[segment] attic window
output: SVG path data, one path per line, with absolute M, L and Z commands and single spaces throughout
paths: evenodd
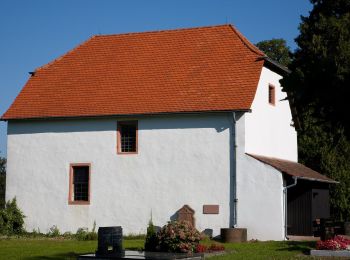
M 137 144 L 138 138 L 137 133 L 138 135 L 138 122 L 136 121 L 120 121 L 118 122 L 117 131 L 117 153 L 120 154 L 133 154 L 137 153 L 138 149 Z
M 274 105 L 275 105 L 275 86 L 274 86 L 270 84 L 268 90 L 268 100 L 269 104 Z

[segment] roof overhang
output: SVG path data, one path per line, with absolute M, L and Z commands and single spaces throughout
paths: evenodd
M 324 180 L 313 178 L 304 177 L 300 176 L 291 175 L 285 172 L 283 172 L 283 173 L 298 179 L 310 181 L 322 182 L 324 183 L 335 184 L 339 184 L 339 182 L 338 181 L 330 180 Z
M 240 112 L 242 113 L 251 112 L 251 109 L 237 109 L 233 110 L 221 110 L 215 111 L 217 110 L 197 111 L 190 111 L 168 112 L 151 113 L 133 114 L 117 114 L 103 115 L 69 116 L 63 116 L 41 117 L 26 117 L 20 118 L 22 117 L 14 118 L 6 118 L 0 117 L 0 121 L 22 121 L 57 120 L 65 120 L 82 119 L 86 119 L 109 118 L 132 118 L 137 117 L 156 116 L 179 115 L 189 115 L 208 114 L 223 113 Z
M 288 74 L 292 73 L 291 72 L 287 67 L 268 57 L 268 56 L 264 56 L 260 58 L 266 62 L 264 62 L 264 66 L 279 74 L 283 75 Z
M 329 183 L 335 184 L 339 182 L 333 180 L 324 175 L 309 168 L 297 162 L 287 160 L 278 158 L 264 156 L 260 155 L 246 153 L 251 157 L 257 160 L 274 168 L 282 173 L 290 176 L 294 178 L 320 182 Z

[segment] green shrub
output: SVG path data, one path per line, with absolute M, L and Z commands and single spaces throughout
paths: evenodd
M 154 226 L 152 220 L 150 220 L 148 226 L 147 231 L 144 248 L 145 248 L 145 251 L 157 251 L 158 244 L 158 239 L 156 231 Z
M 189 253 L 194 251 L 199 242 L 201 238 L 200 234 L 189 222 L 183 221 L 171 221 L 161 229 L 157 236 L 159 241 L 160 250 L 167 252 L 176 252 Z
M 3 209 L 5 206 L 5 198 L 6 180 L 6 158 L 4 158 L 0 156 L 0 209 Z
M 88 228 L 79 228 L 76 233 L 75 236 L 76 239 L 82 241 L 93 240 L 97 240 L 98 234 L 97 236 L 96 229 L 96 222 L 94 222 L 93 227 L 91 232 L 89 232 Z
M 70 232 L 68 231 L 62 234 L 62 236 L 66 239 L 70 239 L 74 238 L 74 235 Z
M 87 239 L 88 229 L 86 228 L 79 228 L 76 233 L 75 235 L 76 239 L 82 241 L 87 240 L 86 237 Z
M 23 226 L 24 224 L 24 219 L 25 217 L 21 210 L 19 209 L 17 205 L 16 198 L 15 198 L 11 201 L 6 202 L 4 209 L 0 209 L 0 233 L 6 235 L 22 234 L 25 231 Z
M 50 231 L 46 234 L 50 237 L 56 237 L 60 236 L 60 232 L 57 226 L 55 225 L 54 225 L 48 230 Z
M 31 237 L 35 238 L 39 237 L 43 237 L 46 235 L 42 233 L 41 233 L 39 228 L 37 229 L 34 228 L 32 231 L 33 232 L 26 232 L 25 237 Z

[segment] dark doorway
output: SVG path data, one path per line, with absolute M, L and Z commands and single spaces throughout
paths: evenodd
M 330 214 L 329 203 L 329 185 L 326 183 L 298 179 L 298 184 L 294 187 L 288 189 L 287 194 L 287 215 L 288 231 L 288 235 L 296 235 L 313 236 L 313 223 L 316 219 L 325 218 L 329 218 Z

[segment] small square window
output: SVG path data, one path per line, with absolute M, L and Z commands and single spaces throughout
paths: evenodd
M 90 200 L 90 165 L 88 164 L 71 164 L 70 169 L 70 175 L 69 180 L 70 178 L 69 191 L 69 204 L 89 204 Z
M 118 122 L 117 133 L 117 152 L 120 154 L 134 154 L 138 152 L 138 122 L 136 121 L 120 121 Z
M 269 85 L 268 92 L 268 100 L 269 104 L 274 105 L 275 105 L 275 86 L 271 85 Z

